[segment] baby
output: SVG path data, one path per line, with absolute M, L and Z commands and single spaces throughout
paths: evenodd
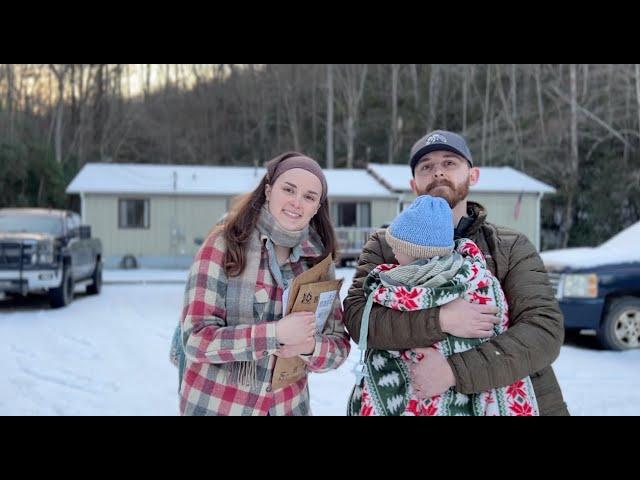
M 416 350 L 393 351 L 366 349 L 368 318 L 373 303 L 402 311 L 414 311 L 442 306 L 458 298 L 474 303 L 496 305 L 501 322 L 494 327 L 494 334 L 498 335 L 506 330 L 509 322 L 507 302 L 498 280 L 488 269 L 483 254 L 475 243 L 465 238 L 454 241 L 453 212 L 444 199 L 424 195 L 419 197 L 395 219 L 386 232 L 386 240 L 392 248 L 398 264 L 382 264 L 371 271 L 364 283 L 364 292 L 368 297 L 361 324 L 361 348 L 363 356 L 359 366 L 362 372 L 349 400 L 349 415 L 373 416 L 401 415 L 434 416 L 469 415 L 478 416 L 526 416 L 539 415 L 530 377 L 522 379 L 509 386 L 471 395 L 459 394 L 452 388 L 440 395 L 422 400 L 414 394 L 411 384 L 409 362 L 420 362 L 423 356 Z M 463 338 L 448 335 L 446 339 L 433 345 L 445 357 L 470 349 L 488 340 Z

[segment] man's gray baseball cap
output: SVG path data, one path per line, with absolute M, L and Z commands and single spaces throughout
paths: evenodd
M 473 167 L 473 162 L 471 153 L 464 138 L 462 136 L 452 132 L 443 130 L 436 130 L 429 133 L 416 142 L 411 150 L 410 159 L 410 166 L 413 174 L 417 164 L 424 155 L 434 151 L 449 151 L 457 154 L 466 159 L 471 167 Z

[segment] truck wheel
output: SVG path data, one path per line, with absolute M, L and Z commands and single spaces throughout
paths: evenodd
M 102 287 L 102 276 L 103 278 L 102 271 L 102 262 L 98 259 L 92 278 L 92 283 L 88 285 L 86 290 L 87 294 L 95 295 L 100 294 Z
M 597 337 L 603 347 L 613 350 L 626 350 L 640 347 L 640 298 L 634 297 L 622 297 L 612 301 L 607 307 L 604 319 L 601 324 L 597 332 Z
M 74 282 L 71 274 L 70 267 L 66 266 L 63 271 L 61 285 L 57 288 L 51 289 L 49 292 L 49 300 L 52 308 L 59 308 L 69 305 L 73 299 L 74 289 Z

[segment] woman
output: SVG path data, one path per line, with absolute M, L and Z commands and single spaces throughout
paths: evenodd
M 180 388 L 180 412 L 184 415 L 310 415 L 307 376 L 279 390 L 272 391 L 271 378 L 277 355 L 286 358 L 298 356 L 304 360 L 308 372 L 324 372 L 339 367 L 349 355 L 350 343 L 343 322 L 339 297 L 321 334 L 315 334 L 315 316 L 311 313 L 294 313 L 283 317 L 282 295 L 290 280 L 337 250 L 335 236 L 329 217 L 326 180 L 320 167 L 312 158 L 293 152 L 276 157 L 267 164 L 267 172 L 258 187 L 240 201 L 221 226 L 214 228 L 197 254 L 187 284 L 181 324 L 182 339 L 186 360 Z

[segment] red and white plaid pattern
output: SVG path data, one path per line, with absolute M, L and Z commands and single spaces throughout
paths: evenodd
M 181 320 L 187 363 L 180 391 L 180 413 L 186 415 L 311 415 L 306 375 L 298 382 L 273 392 L 271 388 L 271 379 L 278 346 L 275 324 L 282 316 L 282 289 L 270 274 L 265 235 L 260 236 L 262 249 L 254 300 L 254 317 L 233 326 L 228 325 L 225 301 L 227 279 L 223 266 L 225 246 L 223 237 L 219 231 L 210 235 L 199 251 L 192 266 L 185 292 L 185 302 Z M 350 343 L 343 323 L 341 302 L 337 296 L 334 311 L 329 318 L 312 355 L 302 357 L 309 371 L 321 372 L 337 368 L 348 358 Z M 301 245 L 301 255 L 298 261 L 283 268 L 283 277 L 288 281 L 308 268 L 306 259 L 319 256 L 322 250 L 307 239 Z M 233 381 L 230 368 L 233 362 L 256 361 L 256 385 L 246 386 Z

